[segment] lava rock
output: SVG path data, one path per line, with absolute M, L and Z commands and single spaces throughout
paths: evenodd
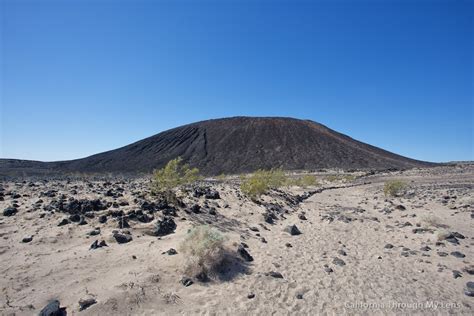
M 107 222 L 107 216 L 105 215 L 101 215 L 101 217 L 100 215 L 98 219 L 100 224 L 101 222 L 102 224 Z
M 61 308 L 60 306 L 60 302 L 57 300 L 52 300 L 40 311 L 39 316 L 65 316 L 67 315 L 66 308 Z
M 275 278 L 283 279 L 283 277 L 281 273 L 273 271 L 271 271 L 267 273 L 267 275 L 272 277 Z
M 183 278 L 182 278 L 180 282 L 186 287 L 187 287 L 193 284 L 194 282 L 193 283 L 192 279 L 185 277 Z
M 457 258 L 464 258 L 465 256 L 464 254 L 458 251 L 453 251 L 455 252 L 451 252 L 451 255 Z
M 57 226 L 62 226 L 66 225 L 71 223 L 70 222 L 67 218 L 63 218 L 58 224 Z
M 171 248 L 165 252 L 166 254 L 171 255 L 176 255 L 178 252 L 173 248 Z
M 114 233 L 113 236 L 117 242 L 117 243 L 122 244 L 130 242 L 133 239 L 131 235 L 118 233 Z
M 32 241 L 33 240 L 33 236 L 29 235 L 31 236 L 26 236 L 22 239 L 22 243 L 28 243 Z
M 336 257 L 333 260 L 333 262 L 335 265 L 344 266 L 347 264 L 341 259 Z
M 456 279 L 462 277 L 462 273 L 461 272 L 457 270 L 453 270 L 452 273 L 453 273 L 453 277 Z
M 296 225 L 292 225 L 287 227 L 286 227 L 284 231 L 288 233 L 293 236 L 302 234 L 300 230 L 298 229 Z
M 177 226 L 173 219 L 169 217 L 166 217 L 162 220 L 158 221 L 155 227 L 154 234 L 156 236 L 164 236 L 169 234 L 174 233 L 175 230 Z
M 306 214 L 299 214 L 298 217 L 300 220 L 307 220 L 306 216 L 304 215 Z
M 467 282 L 466 284 L 466 288 L 464 292 L 466 296 L 473 297 L 474 297 L 474 282 Z
M 3 212 L 3 216 L 11 216 L 15 215 L 18 211 L 16 207 L 9 207 L 5 208 Z
M 252 262 L 254 259 L 245 248 L 242 244 L 240 246 L 239 244 L 237 251 L 242 258 L 246 261 L 248 262 Z
M 89 298 L 85 298 L 80 300 L 79 303 L 79 310 L 82 311 L 97 303 L 96 299 L 91 297 Z

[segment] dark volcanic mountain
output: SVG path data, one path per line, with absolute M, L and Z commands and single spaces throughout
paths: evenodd
M 199 122 L 171 129 L 121 148 L 76 160 L 56 162 L 38 162 L 6 159 L 0 160 L 0 174 L 10 171 L 31 173 L 40 172 L 149 172 L 166 164 L 169 160 L 180 156 L 192 166 L 198 167 L 203 174 L 237 173 L 280 167 L 287 170 L 330 168 L 357 169 L 378 169 L 422 167 L 429 166 L 433 164 L 403 157 L 353 139 L 312 121 L 287 118 L 269 118 L 235 117 Z

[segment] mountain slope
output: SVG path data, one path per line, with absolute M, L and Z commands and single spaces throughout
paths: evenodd
M 192 166 L 196 166 L 205 174 L 234 173 L 247 172 L 262 168 L 266 169 L 278 167 L 289 170 L 300 169 L 335 168 L 354 169 L 378 169 L 424 167 L 433 164 L 403 157 L 353 139 L 312 121 L 284 118 L 233 117 L 199 122 L 171 129 L 121 148 L 76 160 L 47 163 L 12 160 L 3 160 L 0 164 L 0 170 L 14 167 L 46 170 L 78 172 L 148 172 L 165 164 L 169 160 L 180 156 Z

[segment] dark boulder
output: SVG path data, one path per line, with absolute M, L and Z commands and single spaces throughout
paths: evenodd
M 67 315 L 66 308 L 61 308 L 60 306 L 60 302 L 57 300 L 52 300 L 40 311 L 39 316 L 65 316 Z
M 246 261 L 250 262 L 254 260 L 254 259 L 245 248 L 242 244 L 240 246 L 239 244 L 237 251 L 242 258 Z
M 165 217 L 164 219 L 157 222 L 155 226 L 154 235 L 157 236 L 164 236 L 169 234 L 174 233 L 175 230 L 177 226 L 173 219 L 169 217 Z
M 122 244 L 130 242 L 133 239 L 131 235 L 126 234 L 122 234 L 117 232 L 113 234 L 113 236 L 117 242 L 117 243 Z
M 292 225 L 287 227 L 283 230 L 293 236 L 302 234 L 300 230 L 298 229 L 296 225 Z
M 4 209 L 3 214 L 5 216 L 11 216 L 15 215 L 18 211 L 16 207 L 8 207 Z

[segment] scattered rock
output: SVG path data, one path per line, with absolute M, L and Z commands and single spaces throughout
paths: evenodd
M 96 299 L 91 297 L 87 298 L 86 298 L 79 300 L 79 310 L 82 311 L 97 303 Z
M 102 247 L 106 247 L 108 246 L 104 240 L 100 241 L 100 242 L 97 240 L 93 242 L 90 247 L 90 250 L 97 249 Z
M 242 244 L 240 246 L 239 244 L 237 251 L 242 258 L 246 261 L 248 262 L 252 262 L 254 259 L 248 252 Z
M 391 249 L 395 247 L 391 244 L 387 244 L 383 247 L 386 249 Z
M 281 273 L 273 271 L 271 271 L 265 274 L 268 276 L 272 276 L 270 277 L 276 278 L 283 279 L 283 277 Z
M 172 255 L 176 255 L 178 253 L 174 248 L 170 248 L 170 249 L 163 253 L 163 254 Z
M 182 278 L 180 282 L 186 287 L 187 287 L 193 284 L 194 282 L 193 283 L 192 279 L 185 277 L 183 278 Z
M 453 273 L 453 277 L 456 279 L 462 277 L 462 273 L 461 272 L 457 270 L 453 270 L 452 273 Z
M 57 300 L 52 300 L 40 311 L 39 316 L 65 316 L 67 315 L 66 308 L 61 308 L 60 306 L 60 302 Z
M 292 226 L 288 226 L 283 230 L 293 236 L 302 234 L 300 230 L 298 229 L 296 225 L 290 225 Z
M 98 219 L 100 224 L 101 222 L 102 224 L 107 222 L 107 216 L 105 215 L 101 215 L 101 217 L 100 215 Z
M 33 236 L 29 235 L 31 236 L 27 236 L 22 239 L 23 244 L 24 243 L 28 243 L 32 241 L 33 240 Z
M 255 294 L 253 293 L 249 293 L 247 296 L 248 299 L 253 299 L 255 296 Z
M 70 224 L 70 222 L 67 218 L 63 218 L 58 224 L 58 226 L 63 226 L 69 224 Z
M 117 243 L 122 244 L 130 242 L 133 239 L 131 235 L 126 234 L 122 234 L 117 232 L 118 233 L 114 233 L 113 236 L 117 242 Z
M 465 294 L 466 295 L 470 297 L 474 297 L 474 282 L 467 282 L 466 284 L 466 288 L 464 292 Z
M 166 217 L 162 220 L 158 221 L 156 225 L 155 226 L 154 235 L 157 236 L 164 236 L 169 234 L 174 233 L 175 230 L 177 226 L 173 219 L 170 217 Z
M 18 211 L 16 207 L 8 207 L 4 209 L 3 214 L 5 216 L 11 216 L 15 215 Z
M 455 252 L 451 252 L 451 255 L 457 258 L 464 258 L 465 256 L 464 254 L 458 251 L 453 251 Z
M 344 266 L 347 264 L 341 259 L 336 257 L 333 260 L 333 262 L 335 265 Z

